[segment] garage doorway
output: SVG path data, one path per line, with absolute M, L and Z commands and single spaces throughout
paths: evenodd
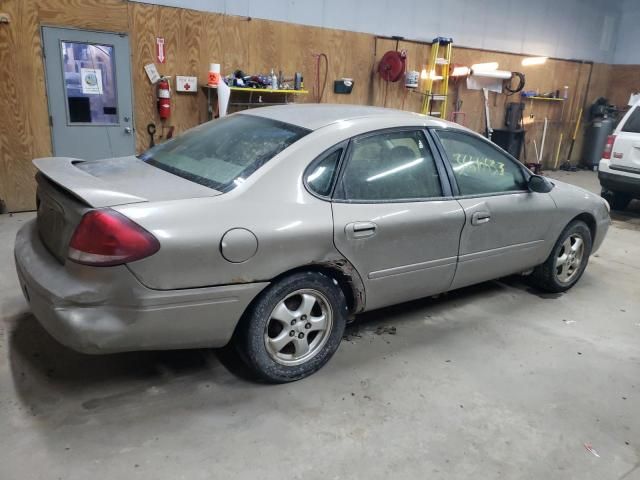
M 72 157 L 90 160 L 112 157 L 131 155 L 135 153 L 135 141 L 133 133 L 131 80 L 129 39 L 126 35 L 70 29 L 42 27 L 48 102 L 54 155 Z

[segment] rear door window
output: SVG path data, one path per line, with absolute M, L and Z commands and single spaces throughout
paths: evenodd
M 306 129 L 266 118 L 243 114 L 236 114 L 198 126 L 169 141 L 151 148 L 138 158 L 156 167 L 203 185 L 224 192 L 229 191 L 247 179 L 250 175 L 276 155 L 310 132 Z
M 340 182 L 340 197 L 355 202 L 401 201 L 442 197 L 442 190 L 440 180 L 434 158 L 422 132 L 415 130 L 378 133 L 353 140 L 348 161 Z
M 636 107 L 628 118 L 624 125 L 623 124 L 622 131 L 625 132 L 636 133 L 640 133 L 640 108 Z

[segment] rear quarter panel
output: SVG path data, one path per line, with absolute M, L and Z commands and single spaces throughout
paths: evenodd
M 252 282 L 270 280 L 284 272 L 301 266 L 343 258 L 335 248 L 333 242 L 333 224 L 331 204 L 310 194 L 303 185 L 302 176 L 307 165 L 324 151 L 348 137 L 350 128 L 324 128 L 308 135 L 275 157 L 233 190 L 217 197 L 128 205 L 115 208 L 120 212 L 129 217 L 154 234 L 160 242 L 161 248 L 155 255 L 128 265 L 133 274 L 147 287 L 157 289 L 176 289 Z M 220 246 L 224 234 L 233 228 L 243 228 L 251 231 L 257 237 L 258 249 L 253 257 L 241 263 L 231 263 L 222 256 Z

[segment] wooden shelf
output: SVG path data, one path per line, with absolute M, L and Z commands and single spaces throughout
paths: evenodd
M 262 93 L 281 94 L 289 94 L 304 95 L 310 93 L 306 90 L 280 89 L 258 88 L 236 87 L 229 87 L 231 91 L 248 92 L 253 93 L 257 93 L 264 94 Z M 202 88 L 205 89 L 211 89 L 215 90 L 219 87 L 215 86 L 203 85 Z
M 275 105 L 283 105 L 289 103 L 290 96 L 305 95 L 310 93 L 306 90 L 277 89 L 259 88 L 233 87 L 229 87 L 232 95 L 235 92 L 241 92 L 248 95 L 248 101 L 236 102 L 229 102 L 229 106 L 250 108 L 255 107 Z M 201 85 L 201 87 L 207 96 L 207 114 L 209 121 L 217 116 L 217 104 L 218 86 Z M 266 102 L 258 101 L 254 101 L 254 95 L 260 100 L 263 95 L 268 96 L 270 101 Z M 246 95 L 240 95 L 235 98 L 246 100 Z

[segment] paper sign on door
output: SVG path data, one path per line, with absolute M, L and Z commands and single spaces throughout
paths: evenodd
M 100 69 L 88 68 L 81 68 L 81 76 L 82 94 L 103 94 L 102 73 Z

